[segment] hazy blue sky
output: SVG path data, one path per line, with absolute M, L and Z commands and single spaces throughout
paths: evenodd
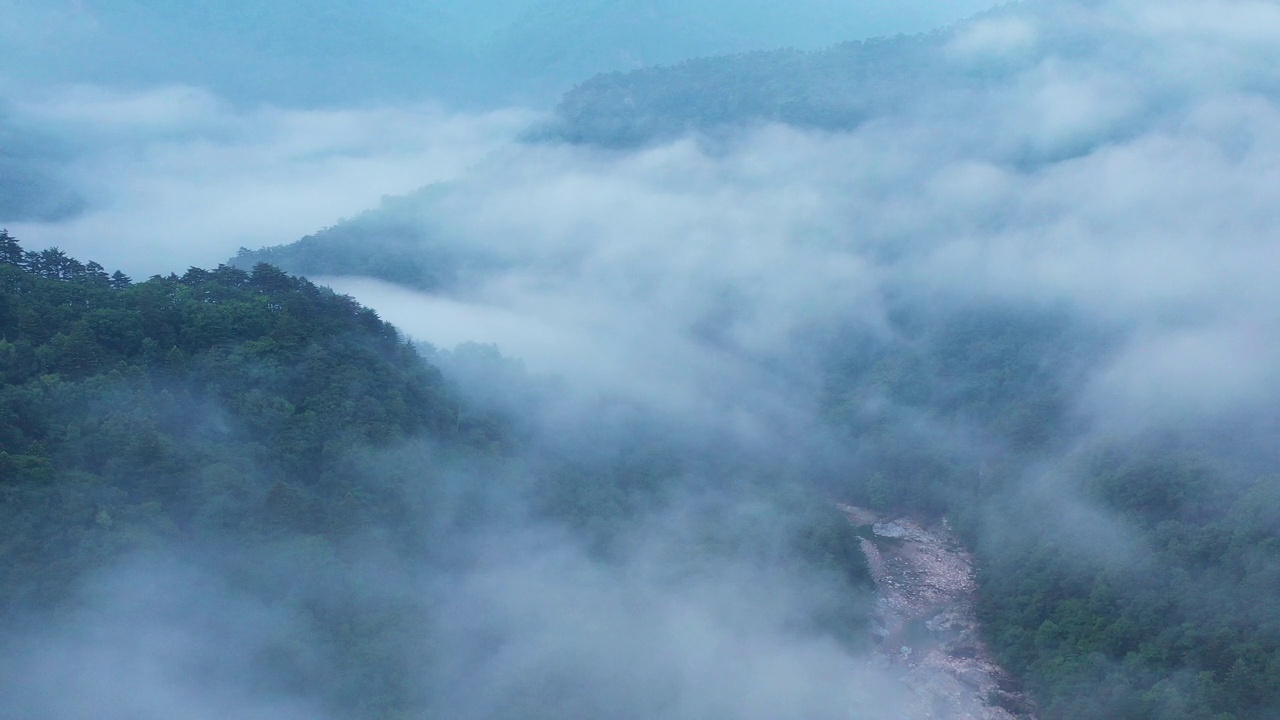
M 167 233 L 165 219 L 189 215 L 192 202 L 226 209 L 208 233 L 249 246 L 281 242 L 369 206 L 380 197 L 444 178 L 499 138 L 511 139 L 531 116 L 527 110 L 551 108 L 562 91 L 598 72 L 675 62 L 691 56 L 788 46 L 815 47 L 883 33 L 920 31 L 951 23 L 987 6 L 988 0 L 876 2 L 726 0 L 482 0 L 478 2 L 409 2 L 197 0 L 0 0 L 0 224 L 65 221 L 72 235 L 38 236 L 35 243 L 62 242 L 75 251 L 80 233 L 95 234 L 102 228 L 83 226 L 87 213 L 133 217 L 133 238 Z M 225 187 L 213 164 L 243 171 Z M 440 119 L 458 111 L 488 118 L 475 123 Z M 183 261 L 206 263 L 222 259 L 197 249 Z M 299 172 L 292 160 L 303 160 L 309 169 Z
M 513 97 L 548 102 L 559 92 L 595 73 L 713 53 L 793 46 L 813 48 L 874 35 L 923 31 L 955 21 L 991 5 L 987 0 L 961 0 L 946 3 L 918 0 L 845 2 L 814 0 L 786 3 L 714 0 L 500 0 L 426 3 L 401 0 L 371 4 L 349 0 L 270 2 L 239 0 L 164 2 L 156 0 L 0 0 L 0 33 L 6 56 L 0 83 L 69 82 L 128 84 L 178 83 L 205 86 L 227 97 L 260 101 L 315 104 L 349 103 L 372 97 L 421 98 L 440 95 L 458 101 L 490 103 Z

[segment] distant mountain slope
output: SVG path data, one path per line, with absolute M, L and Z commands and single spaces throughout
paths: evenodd
M 445 194 L 439 189 L 428 187 L 404 197 L 384 199 L 380 206 L 291 243 L 259 249 L 242 248 L 228 263 L 247 270 L 262 261 L 308 277 L 335 276 L 367 276 L 426 290 L 439 290 L 457 286 L 462 277 L 494 266 L 498 261 L 479 248 L 468 248 L 453 237 L 453 232 L 443 223 L 435 222 L 431 210 L 433 198 Z
M 411 694 L 397 662 L 384 649 L 394 635 L 421 630 L 404 612 L 417 604 L 364 585 L 350 556 L 338 559 L 342 548 L 366 547 L 379 532 L 387 552 L 423 553 L 426 523 L 403 512 L 414 490 L 381 476 L 407 467 L 370 455 L 422 437 L 458 452 L 486 445 L 492 437 L 460 414 L 439 372 L 402 341 L 396 330 L 351 300 L 262 264 L 250 273 L 226 266 L 137 282 L 53 250 L 25 253 L 8 234 L 0 230 L 0 607 L 7 655 L 17 629 L 68 617 L 84 600 L 82 591 L 105 573 L 133 571 L 153 579 L 169 571 L 202 589 L 207 607 L 247 593 L 270 605 L 298 607 L 306 632 L 277 628 L 253 641 L 280 651 L 276 660 L 242 658 L 260 686 L 277 693 L 296 677 L 309 677 L 315 701 L 347 717 L 372 717 Z M 0 687 L 6 706 L 50 707 L 54 702 L 7 680 Z M 183 583 L 167 581 L 140 594 L 137 604 L 184 603 Z M 318 664 L 285 650 L 302 642 L 323 645 L 325 660 Z M 129 627 L 128 638 L 145 634 L 149 616 Z
M 978 613 L 993 649 L 1035 695 L 1047 720 L 1273 720 L 1280 701 L 1280 511 L 1274 278 L 1280 90 L 1280 25 L 1273 5 L 1227 2 L 1201 6 L 1140 2 L 1029 3 L 1000 9 L 934 34 L 846 44 L 822 52 L 776 51 L 717 57 L 596 77 L 566 95 L 554 121 L 533 135 L 551 142 L 518 148 L 433 191 L 392 203 L 307 242 L 268 251 L 297 266 L 342 258 L 360 271 L 450 296 L 458 258 L 500 257 L 457 293 L 554 320 L 567 317 L 639 360 L 656 362 L 668 381 L 710 355 L 699 390 L 733 384 L 735 411 L 781 374 L 789 403 L 820 405 L 823 419 L 805 430 L 839 435 L 833 492 L 883 508 L 947 517 L 976 551 L 980 583 Z M 726 358 L 764 371 L 733 376 Z
M 278 523 L 336 539 L 372 507 L 358 503 L 341 519 L 336 503 L 363 483 L 344 466 L 358 449 L 424 434 L 447 440 L 459 430 L 439 372 L 404 344 L 396 330 L 351 300 L 264 264 L 248 272 L 224 266 L 135 283 L 94 263 L 82 263 L 54 249 L 23 253 L 12 238 L 0 231 L 0 465 L 8 498 L 0 571 L 7 579 L 0 594 L 0 614 L 35 598 L 55 601 L 51 592 L 70 583 L 76 569 L 107 550 L 161 539 L 152 535 L 223 534 L 230 528 L 259 533 Z M 85 534 L 56 519 L 82 511 L 76 492 L 105 493 L 89 506 L 120 519 L 115 533 L 137 523 L 127 536 L 112 536 L 109 522 Z M 297 516 L 278 516 L 271 506 L 273 493 L 289 495 Z M 58 569 L 36 570 L 36 565 L 58 555 L 67 559 Z M 68 483 L 56 498 L 45 490 Z
M 555 120 L 531 134 L 533 138 L 613 146 L 629 146 L 676 137 L 691 131 L 773 122 L 832 130 L 851 129 L 873 116 L 891 113 L 927 93 L 958 79 L 959 73 L 942 58 L 940 35 L 854 41 L 823 51 L 776 50 L 690 60 L 668 67 L 652 67 L 628 73 L 614 73 L 592 77 L 565 94 L 555 111 Z
M 1170 67 L 1144 28 L 1121 23 L 1100 32 L 1081 5 L 1032 1 L 1003 6 L 929 33 L 844 42 L 820 51 L 773 50 L 691 59 L 671 65 L 602 74 L 582 82 L 563 96 L 551 120 L 529 134 L 536 139 L 619 147 L 640 145 L 698 132 L 771 123 L 826 130 L 850 130 L 873 120 L 950 121 L 960 125 L 960 115 L 987 116 L 1015 112 L 1021 91 L 1059 79 L 1065 93 L 1077 92 L 1072 84 L 1089 84 L 1076 74 L 1093 62 L 1094 81 L 1107 82 L 1122 62 L 1149 83 L 1135 91 L 1134 108 L 1123 108 L 1137 117 L 1148 111 L 1170 112 L 1192 85 L 1166 71 Z M 1052 108 L 1068 128 L 1082 112 L 1080 131 L 1089 132 L 1087 114 L 1096 110 L 1088 93 L 1058 97 L 1062 104 Z M 995 150 L 1010 145 L 997 134 L 1001 126 L 991 125 L 988 134 L 957 135 L 957 141 L 975 140 Z

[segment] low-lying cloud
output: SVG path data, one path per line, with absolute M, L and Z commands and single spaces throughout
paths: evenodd
M 428 343 L 495 342 L 539 373 L 555 373 L 591 403 L 614 397 L 725 433 L 724 455 L 756 453 L 799 475 L 807 453 L 834 450 L 818 408 L 827 369 L 823 352 L 851 336 L 885 348 L 916 342 L 900 318 L 908 310 L 942 318 L 959 308 L 989 306 L 1061 310 L 1117 339 L 1109 353 L 1094 358 L 1068 399 L 1079 437 L 1062 439 L 1062 451 L 1026 472 L 1023 507 L 1066 509 L 1059 525 L 1089 554 L 1142 552 L 1128 529 L 1073 493 L 1072 464 L 1092 442 L 1213 424 L 1222 417 L 1271 416 L 1280 392 L 1280 246 L 1273 237 L 1280 224 L 1280 88 L 1275 81 L 1280 25 L 1270 4 L 1229 0 L 1190 4 L 1120 0 L 1102 3 L 1031 3 L 961 28 L 945 45 L 948 56 L 980 73 L 999 65 L 999 81 L 922 98 L 845 134 L 765 125 L 628 152 L 511 141 L 532 115 L 519 111 L 466 116 L 423 105 L 338 111 L 236 108 L 193 88 L 22 97 L 14 112 L 57 133 L 90 138 L 63 170 L 88 204 L 74 220 L 10 224 L 29 247 L 52 245 L 139 275 L 222 261 L 238 248 L 281 243 L 372 206 L 380 196 L 439 181 L 407 211 L 432 241 L 487 261 L 467 284 L 429 294 L 362 278 L 325 278 Z M 693 718 L 848 717 L 854 705 L 874 718 L 899 705 L 892 684 L 837 642 L 791 631 L 809 579 L 730 560 L 714 573 L 673 580 L 660 517 L 638 534 L 634 554 L 606 563 L 553 527 L 488 528 L 475 539 L 466 565 L 429 593 L 448 623 L 437 640 L 455 661 L 434 682 L 456 718 L 496 718 L 525 700 L 568 716 Z M 906 407 L 894 409 L 945 441 L 968 442 L 968 427 Z M 546 432 L 590 426 L 597 418 L 585 415 Z
M 769 718 L 793 714 L 816 718 L 867 718 L 901 714 L 906 692 L 884 670 L 827 636 L 803 631 L 813 610 L 832 599 L 821 578 L 727 556 L 700 558 L 681 543 L 690 533 L 704 532 L 686 518 L 666 516 L 659 525 L 645 528 L 635 551 L 620 564 L 593 559 L 558 534 L 498 534 L 485 541 L 478 562 L 459 577 L 444 580 L 441 616 L 449 619 L 438 642 L 450 649 L 451 660 L 439 679 L 444 705 L 458 718 L 534 717 L 705 718 Z M 855 606 L 866 599 L 845 594 L 837 600 Z M 767 526 L 756 526 L 755 533 L 767 536 Z
M 377 204 L 379 197 L 450 179 L 504 143 L 528 123 L 531 113 L 515 110 L 464 116 L 430 104 L 335 110 L 296 110 L 267 106 L 235 107 L 201 89 L 177 86 L 141 91 L 123 91 L 92 87 L 64 87 L 10 98 L 11 115 L 73 148 L 55 163 L 60 177 L 84 201 L 75 216 L 39 221 L 17 216 L 0 219 L 30 247 L 57 246 L 73 255 L 100 261 L 138 275 L 180 271 L 191 265 L 209 266 L 225 260 L 240 246 L 257 247 L 295 238 Z
M 418 219 L 430 239 L 497 262 L 462 288 L 418 300 L 353 279 L 333 279 L 334 286 L 394 315 L 419 339 L 446 344 L 468 339 L 497 342 L 546 371 L 714 424 L 754 427 L 743 438 L 812 436 L 818 424 L 813 401 L 824 379 L 813 348 L 834 337 L 858 336 L 886 346 L 910 342 L 895 314 L 912 307 L 940 317 L 963 307 L 1001 306 L 1067 313 L 1115 341 L 1092 357 L 1068 399 L 1080 438 L 1063 438 L 1063 466 L 1031 482 L 1070 487 L 1074 454 L 1096 442 L 1208 430 L 1225 418 L 1270 417 L 1280 390 L 1280 354 L 1275 232 L 1280 216 L 1270 189 L 1280 183 L 1280 98 L 1267 5 L 1219 2 L 1215 21 L 1200 24 L 1202 5 L 1132 2 L 1096 4 L 1044 3 L 1015 7 L 959 28 L 945 46 L 958 62 L 988 73 L 998 59 L 997 79 L 918 98 L 845 134 L 760 126 L 627 152 L 549 145 L 508 145 L 417 204 Z

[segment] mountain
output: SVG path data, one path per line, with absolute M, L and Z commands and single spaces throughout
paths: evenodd
M 443 188 L 428 187 L 403 198 L 386 197 L 380 207 L 288 244 L 258 249 L 242 248 L 229 264 L 247 269 L 263 261 L 303 276 L 316 277 L 352 275 L 378 278 L 416 288 L 431 290 L 463 286 L 467 277 L 475 277 L 500 260 L 476 248 L 467 248 L 445 227 L 432 223 L 430 213 L 423 213 L 422 208 L 434 196 L 440 196 Z M 374 251 L 370 252 L 370 238 L 376 238 Z
M 537 566 L 540 548 L 563 546 L 539 576 L 566 591 L 582 591 L 559 574 L 635 565 L 626 556 L 668 493 L 694 492 L 685 475 L 709 457 L 707 447 L 639 412 L 598 406 L 564 436 L 541 431 L 561 399 L 491 348 L 469 345 L 448 353 L 414 345 L 368 307 L 273 267 L 195 269 L 138 282 L 53 249 L 29 251 L 0 231 L 0 618 L 4 619 L 1 702 L 27 717 L 53 717 L 96 702 L 151 718 L 180 698 L 195 712 L 296 712 L 347 718 L 418 717 L 489 702 L 458 687 L 454 677 L 475 639 L 458 626 L 466 594 L 501 574 L 495 563 Z M 751 492 L 775 512 L 742 537 L 731 507 L 703 506 L 688 536 L 666 527 L 663 569 L 709 581 L 740 560 L 809 582 L 808 610 L 788 617 L 827 643 L 864 644 L 867 620 L 858 602 L 870 583 L 853 529 L 837 512 L 809 496 L 760 485 Z M 520 703 L 523 716 L 554 717 L 582 701 L 512 688 L 504 702 Z M 148 689 L 103 701 L 97 683 L 141 665 L 149 667 Z M 465 618 L 482 634 L 511 645 L 531 642 L 523 630 L 482 616 Z M 566 553 L 580 542 L 595 550 L 578 565 Z M 523 601 L 523 595 L 502 592 L 489 601 Z M 474 559 L 492 541 L 497 556 Z M 730 462 L 710 485 L 734 474 Z
M 596 76 L 566 93 L 551 122 L 457 180 L 400 198 L 296 244 L 241 254 L 240 264 L 268 257 L 304 272 L 367 274 L 424 291 L 432 302 L 496 310 L 552 325 L 525 347 L 622 348 L 606 358 L 624 367 L 608 385 L 750 433 L 779 457 L 824 456 L 807 480 L 832 495 L 886 511 L 947 519 L 977 555 L 979 616 L 997 657 L 1032 691 L 1044 718 L 1271 718 L 1280 704 L 1280 512 L 1275 483 L 1278 387 L 1274 367 L 1274 205 L 1267 194 L 1279 155 L 1272 140 L 1280 116 L 1273 25 L 1257 25 L 1232 2 L 1214 6 L 1219 18 L 1149 4 L 1043 3 L 1009 5 L 930 34 L 848 43 L 821 51 L 785 50 L 728 55 Z M 646 22 L 665 22 L 660 5 L 638 5 Z
M 530 134 L 532 138 L 619 147 L 627 147 L 676 138 L 693 131 L 709 131 L 772 122 L 826 130 L 849 130 L 874 117 L 889 115 L 944 88 L 954 89 L 956 83 L 969 84 L 963 74 L 941 56 L 941 37 L 902 37 L 845 43 L 823 51 L 776 50 L 688 60 L 675 65 L 595 76 L 566 93 L 556 108 L 554 120 Z
M 1201 100 L 1200 93 L 1209 89 L 1194 78 L 1170 72 L 1161 27 L 1119 22 L 1101 32 L 1095 24 L 1096 11 L 1068 3 L 1030 2 L 1005 5 L 928 33 L 845 42 L 820 50 L 772 50 L 690 59 L 680 63 L 597 75 L 564 94 L 551 120 L 529 134 L 535 139 L 628 148 L 683 136 L 774 123 L 819 130 L 849 130 L 876 122 L 940 120 L 960 125 L 960 117 L 990 117 L 986 133 L 966 127 L 956 140 L 974 148 L 1020 153 L 1033 162 L 1036 155 L 1083 152 L 1086 137 L 1063 138 L 1062 147 L 1011 146 L 1021 138 L 1007 136 L 1016 106 L 1028 99 L 1020 93 L 1057 81 L 1065 94 L 1077 89 L 1085 95 L 1061 95 L 1059 104 L 1025 111 L 1057 113 L 1060 130 L 1085 135 L 1097 130 L 1089 122 L 1110 121 L 1114 133 L 1099 142 L 1128 136 Z M 1089 82 L 1075 79 L 1077 73 L 1095 71 L 1097 83 L 1120 82 L 1121 66 L 1138 75 L 1129 78 L 1134 103 L 1109 109 L 1117 116 L 1093 119 Z M 1261 79 L 1255 70 L 1262 57 L 1242 57 L 1242 64 L 1213 83 L 1216 92 L 1229 86 L 1273 95 L 1276 84 Z M 1167 32 L 1182 32 L 1183 28 L 1172 24 Z
M 832 495 L 889 511 L 947 518 L 978 555 L 978 609 L 987 638 L 1003 663 L 1025 683 L 1046 718 L 1266 718 L 1280 691 L 1269 679 L 1280 662 L 1276 593 L 1280 511 L 1269 469 L 1276 458 L 1261 436 L 1277 423 L 1268 409 L 1248 410 L 1221 422 L 1250 430 L 1224 434 L 1212 418 L 1150 433 L 1119 433 L 1094 427 L 1081 416 L 1080 397 L 1124 352 L 1129 331 L 1076 309 L 1010 304 L 962 294 L 937 303 L 928 292 L 899 285 L 885 310 L 890 324 L 867 333 L 842 328 L 849 320 L 833 309 L 805 331 L 790 335 L 795 345 L 762 358 L 734 340 L 731 329 L 760 310 L 739 293 L 704 316 L 662 311 L 665 331 L 649 330 L 651 341 L 687 332 L 716 352 L 783 376 L 791 404 L 819 404 L 823 424 L 804 427 L 808 442 L 834 434 L 833 464 L 805 479 Z M 442 241 L 459 228 L 444 221 L 475 188 L 434 189 L 393 211 L 388 206 L 293 244 L 239 255 L 239 265 L 270 257 L 309 273 L 362 273 L 426 291 L 442 300 L 474 298 L 479 289 L 557 278 L 616 276 L 598 255 L 527 255 L 520 249 Z M 648 303 L 625 286 L 582 303 L 600 312 L 612 303 Z M 777 381 L 762 374 L 751 391 L 733 399 L 740 409 Z M 616 277 L 648 271 L 634 260 L 621 265 Z M 788 452 L 815 453 L 817 448 L 788 439 Z M 688 300 L 696 304 L 717 290 L 706 286 Z M 555 296 L 534 294 L 527 301 L 552 304 Z M 740 260 L 728 252 L 718 260 L 728 266 Z M 502 198 L 481 194 L 481 204 Z

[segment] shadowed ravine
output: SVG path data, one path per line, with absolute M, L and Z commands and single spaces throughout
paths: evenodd
M 939 527 L 927 527 L 906 518 L 886 518 L 859 507 L 842 504 L 841 509 L 860 531 L 861 545 L 878 590 L 873 631 L 882 657 L 888 665 L 904 670 L 906 681 L 913 693 L 915 706 L 909 717 L 932 720 L 1035 720 L 1035 707 L 1028 697 L 1016 689 L 1012 677 L 997 663 L 980 636 L 975 608 L 977 586 L 973 569 L 973 558 L 944 523 Z

